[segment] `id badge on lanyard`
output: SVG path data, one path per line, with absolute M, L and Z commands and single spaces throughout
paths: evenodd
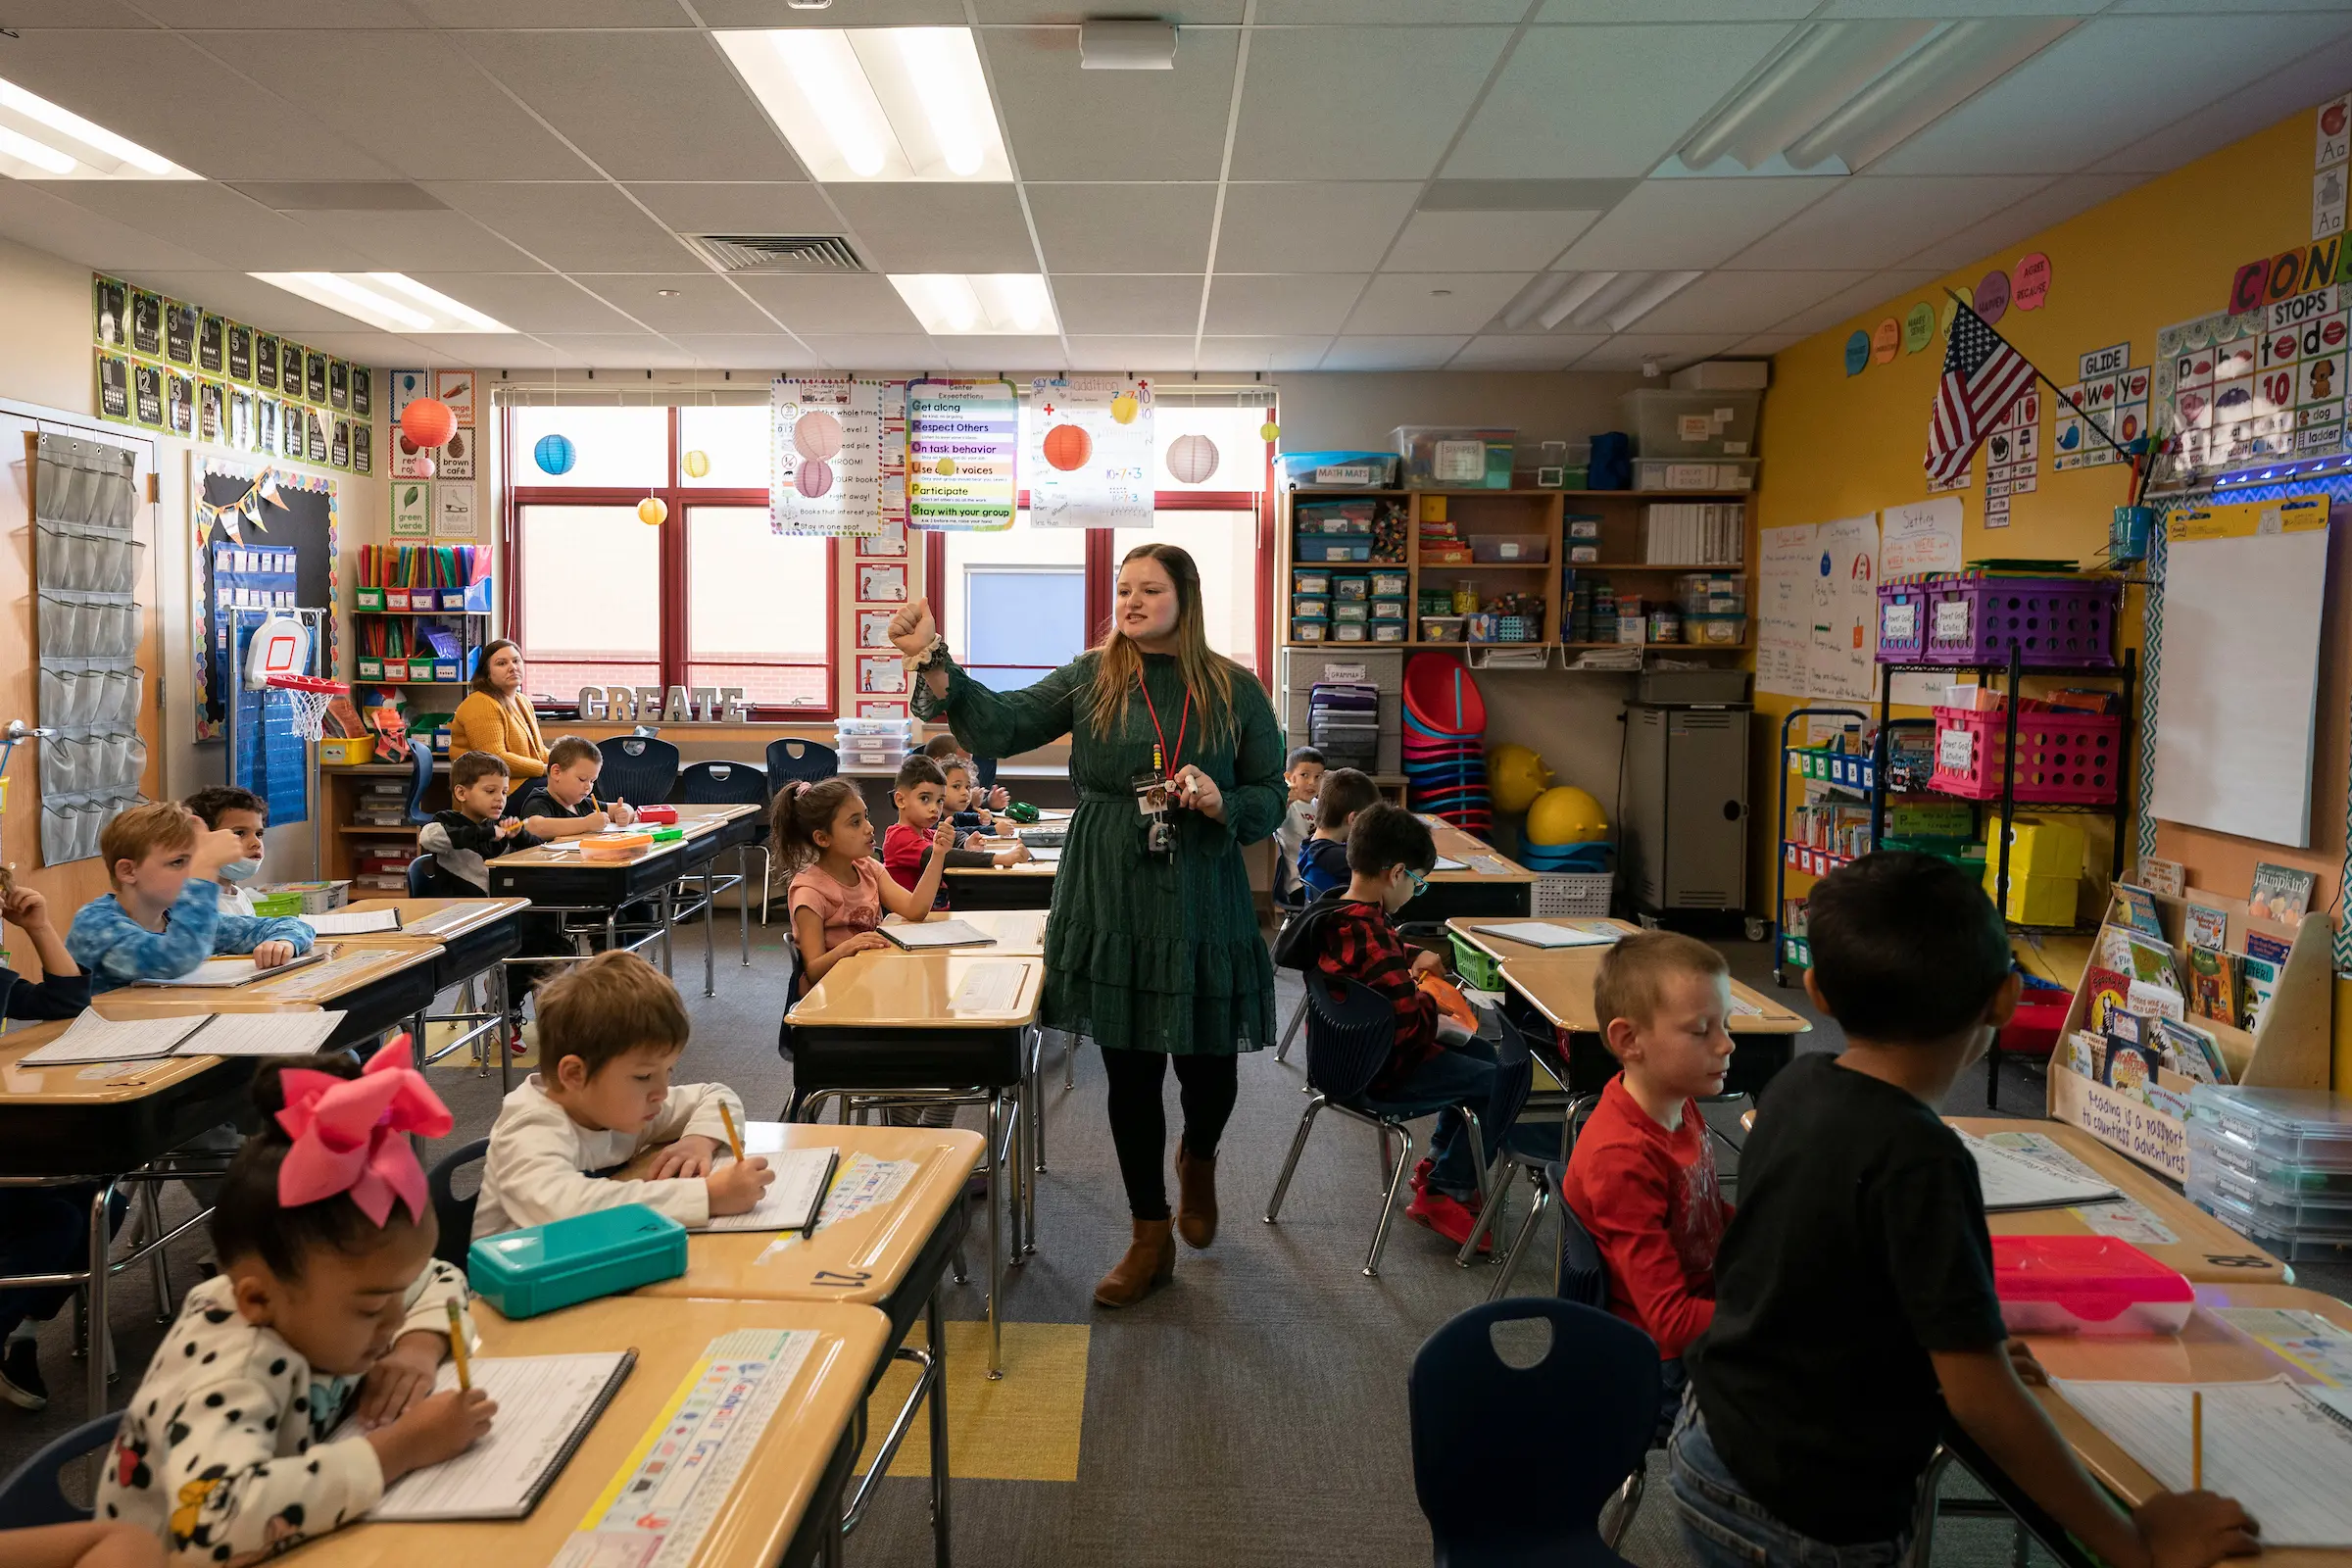
M 1167 858 L 1173 856 L 1173 831 L 1167 814 L 1171 808 L 1168 780 L 1158 767 L 1137 769 L 1131 776 L 1131 785 L 1136 796 L 1145 833 L 1147 853 L 1156 858 Z

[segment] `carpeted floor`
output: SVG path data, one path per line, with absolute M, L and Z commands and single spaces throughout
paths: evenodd
M 1121 1314 L 1093 1307 L 1090 1289 L 1125 1246 L 1128 1224 L 1103 1114 L 1099 1054 L 1081 1052 L 1074 1091 L 1060 1090 L 1059 1060 L 1048 1048 L 1048 1175 L 1040 1179 L 1038 1251 L 1007 1286 L 1006 1380 L 982 1380 L 976 1326 L 950 1330 L 956 1559 L 993 1568 L 1195 1568 L 1201 1562 L 1400 1565 L 1428 1562 L 1431 1544 L 1413 1496 L 1404 1378 L 1419 1343 L 1451 1314 L 1484 1298 L 1491 1273 L 1457 1268 L 1444 1243 L 1400 1216 L 1378 1280 L 1358 1272 L 1377 1212 L 1375 1141 L 1365 1128 L 1328 1117 L 1314 1131 L 1277 1227 L 1259 1218 L 1302 1109 L 1300 1052 L 1285 1066 L 1266 1052 L 1243 1058 L 1241 1100 L 1219 1163 L 1224 1228 L 1211 1250 L 1181 1255 L 1173 1287 Z M 732 921 L 722 921 L 717 997 L 702 998 L 700 931 L 683 933 L 676 964 L 696 1029 L 680 1077 L 730 1082 L 759 1117 L 776 1115 L 790 1079 L 773 1047 L 786 971 L 781 925 L 755 931 L 754 967 L 737 964 Z M 930 1562 L 929 1529 L 915 1440 L 848 1550 L 850 1561 L 883 1567 Z M 0 1471 L 83 1418 L 83 1364 L 71 1357 L 69 1311 L 46 1326 L 41 1345 L 52 1403 L 38 1416 L 0 1405 Z M 122 1399 L 162 1334 L 146 1269 L 118 1277 L 114 1312 Z M 1624 1549 L 1642 1568 L 1688 1562 L 1654 1454 L 1652 1487 Z M 497 1080 L 444 1064 L 433 1074 L 458 1122 L 442 1149 L 485 1135 L 497 1108 Z M 1987 1568 L 2009 1559 L 2011 1531 L 1999 1523 L 1947 1523 L 1937 1540 L 1938 1559 Z M 2041 1104 L 2038 1076 L 2012 1064 L 2002 1069 L 2002 1106 L 2015 1112 Z M 1738 975 L 1768 988 L 1762 945 L 1728 944 Z M 175 1291 L 196 1280 L 202 1249 L 192 1236 L 172 1250 Z M 976 1248 L 973 1286 L 951 1290 L 951 1319 L 981 1317 Z M 1548 1290 L 1545 1236 L 1516 1282 L 1522 1292 Z M 1973 1073 L 1953 1092 L 1951 1111 L 1982 1113 L 1984 1081 Z M 2305 1282 L 2341 1292 L 2352 1270 L 2304 1269 Z M 1804 1050 L 1837 1049 L 1838 1032 L 1826 1022 L 1801 1043 Z M 1285 976 L 1284 1016 L 1298 993 Z M 1776 995 L 1806 1011 L 1800 991 Z

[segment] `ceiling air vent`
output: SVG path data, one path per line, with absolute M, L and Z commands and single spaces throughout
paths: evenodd
M 727 273 L 864 272 L 870 270 L 843 237 L 832 235 L 764 235 L 706 234 L 683 236 L 690 247 L 710 264 Z

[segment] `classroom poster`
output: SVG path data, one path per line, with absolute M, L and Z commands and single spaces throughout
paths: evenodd
M 1947 496 L 1886 509 L 1883 512 L 1879 573 L 1882 582 L 1922 573 L 1958 571 L 1962 564 L 1962 506 L 1958 498 Z
M 902 657 L 895 652 L 885 655 L 859 655 L 857 661 L 858 691 L 859 695 L 887 695 L 906 692 L 906 671 Z
M 435 397 L 449 408 L 459 427 L 471 428 L 475 423 L 476 383 L 475 372 L 470 369 L 442 369 L 434 372 Z
M 1808 695 L 1818 701 L 1876 701 L 1878 518 L 1873 513 L 1821 524 L 1815 565 Z
M 889 626 L 896 612 L 888 609 L 860 609 L 857 613 L 858 632 L 857 647 L 860 650 L 886 650 L 894 646 L 889 635 Z
M 1804 698 L 1810 661 L 1812 585 L 1819 534 L 1816 524 L 1762 529 L 1759 538 L 1756 690 Z
M 878 532 L 858 537 L 856 544 L 856 557 L 860 560 L 871 559 L 898 560 L 906 556 L 906 532 L 903 517 L 896 519 L 885 518 Z M 900 478 L 900 506 L 904 509 L 904 473 Z
M 877 513 L 887 534 L 895 532 L 904 554 L 904 537 L 908 518 L 906 481 L 908 461 L 906 435 L 907 383 L 903 380 L 884 380 L 871 383 L 875 388 L 879 413 Z
M 395 481 L 392 486 L 392 514 L 390 532 L 395 537 L 426 537 L 431 533 L 433 516 L 432 486 L 420 480 L 406 479 Z
M 1017 497 L 1018 404 L 1009 381 L 924 380 L 907 383 L 908 507 L 911 525 L 936 529 L 991 529 L 1011 525 Z
M 440 538 L 470 539 L 478 537 L 478 520 L 475 484 L 469 482 L 452 482 L 433 485 L 433 533 Z
M 847 379 L 802 379 L 780 376 L 771 384 L 771 531 L 777 534 L 843 536 L 869 534 L 879 530 L 880 399 L 877 384 Z
M 1036 378 L 1030 389 L 1030 414 L 1021 456 L 1022 471 L 1027 475 L 1032 525 L 1054 527 L 1151 527 L 1153 519 L 1155 444 L 1152 394 L 1150 381 L 1113 375 L 1074 375 L 1064 378 Z

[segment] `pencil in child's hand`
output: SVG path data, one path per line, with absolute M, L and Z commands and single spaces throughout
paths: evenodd
M 743 1143 L 728 1106 L 723 1102 L 718 1106 L 730 1148 L 734 1156 L 739 1163 L 745 1159 Z
M 2192 1390 L 2191 1416 L 2192 1440 L 2192 1491 L 2203 1491 L 2202 1472 L 2202 1391 Z
M 446 1302 L 451 1351 L 457 1374 L 460 1392 L 470 1391 L 470 1383 L 467 1347 L 461 1306 L 457 1299 L 451 1298 Z

